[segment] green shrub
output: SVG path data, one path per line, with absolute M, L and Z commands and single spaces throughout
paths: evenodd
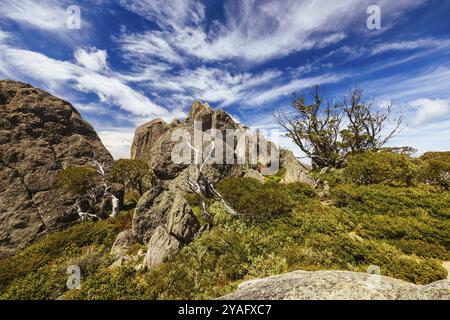
M 397 183 L 410 186 L 414 183 L 418 171 L 417 167 L 408 155 L 395 153 L 383 152 L 366 151 L 362 153 L 353 154 L 347 157 L 346 162 L 346 166 L 344 170 L 344 176 L 350 181 L 358 185 L 379 184 L 388 184 Z
M 105 247 L 110 248 L 116 237 L 118 230 L 112 225 L 105 221 L 99 221 L 97 222 L 87 222 L 76 225 L 63 231 L 50 234 L 46 236 L 40 241 L 28 247 L 14 256 L 2 259 L 0 259 L 0 291 L 7 287 L 10 282 L 17 278 L 26 276 L 47 265 L 51 265 L 54 261 L 63 257 L 72 258 L 82 254 L 84 247 L 94 245 L 100 248 Z
M 264 177 L 266 182 L 273 183 L 279 183 L 284 177 L 286 172 L 286 168 L 280 168 L 277 172 L 276 174 L 267 176 Z
M 95 274 L 82 281 L 80 289 L 74 289 L 64 294 L 63 299 L 86 300 L 135 300 L 140 299 L 143 295 L 146 283 L 136 275 L 136 271 L 130 266 L 123 267 L 110 269 L 111 268 L 102 268 Z
M 249 178 L 228 178 L 221 181 L 217 186 L 217 188 L 224 198 L 244 219 L 261 222 L 290 213 L 293 207 L 297 201 L 303 201 L 316 195 L 311 188 L 301 184 L 282 185 L 275 183 L 267 183 L 263 184 L 255 179 Z
M 321 181 L 326 181 L 331 187 L 346 183 L 351 183 L 351 182 L 346 174 L 344 169 L 332 169 L 328 171 L 319 176 Z M 318 172 L 313 172 L 314 175 L 318 176 Z
M 352 184 L 338 185 L 331 188 L 331 201 L 322 203 L 311 188 L 301 184 L 260 183 L 256 180 L 237 178 L 224 180 L 217 187 L 229 203 L 239 212 L 249 213 L 243 219 L 229 215 L 220 202 L 208 201 L 208 209 L 215 219 L 214 227 L 198 236 L 194 241 L 183 247 L 178 254 L 169 258 L 156 271 L 135 271 L 132 263 L 118 269 L 108 269 L 113 260 L 108 253 L 119 229 L 128 228 L 132 211 L 125 212 L 114 221 L 87 222 L 48 236 L 13 257 L 0 260 L 1 299 L 207 299 L 219 297 L 234 290 L 241 281 L 294 270 L 318 270 L 329 269 L 365 272 L 370 265 L 379 265 L 382 274 L 422 285 L 444 278 L 448 275 L 440 263 L 450 260 L 450 192 L 422 184 L 414 187 L 403 187 L 378 184 L 356 186 Z M 82 271 L 81 289 L 67 291 L 65 286 L 67 265 L 78 264 Z M 251 213 L 259 213 L 264 219 L 255 219 Z M 196 199 L 187 195 L 188 203 Z M 276 202 L 273 207 L 268 201 Z M 139 245 L 131 251 L 138 251 Z
M 341 185 L 331 189 L 331 196 L 338 208 L 347 207 L 352 210 L 364 213 L 400 215 L 410 215 L 419 216 L 423 214 L 433 216 L 440 219 L 450 219 L 450 192 L 438 192 L 431 186 L 421 185 L 414 188 L 404 187 L 396 187 L 381 185 L 372 185 L 356 187 L 356 185 L 346 185 Z
M 424 162 L 421 169 L 421 181 L 437 186 L 449 191 L 450 186 L 450 152 L 427 152 L 419 158 Z
M 121 159 L 116 161 L 115 161 L 110 171 L 110 177 L 112 181 L 118 182 L 124 184 L 129 190 L 133 190 L 137 192 L 141 196 L 151 187 L 151 183 L 153 178 L 153 172 L 145 161 L 138 159 Z
M 58 173 L 58 180 L 60 184 L 69 190 L 77 194 L 82 195 L 95 186 L 95 182 L 98 174 L 93 168 L 87 167 L 68 167 Z
M 117 230 L 122 231 L 133 228 L 132 227 L 132 222 L 134 213 L 134 209 L 130 209 L 132 210 L 124 211 L 120 211 L 119 215 L 110 221 L 117 229 Z
M 423 186 L 412 188 L 402 188 L 379 185 L 375 185 L 356 187 L 352 185 L 345 185 L 332 189 L 332 196 L 337 206 L 343 208 L 350 214 L 354 225 L 358 225 L 358 234 L 365 239 L 385 240 L 402 251 L 406 254 L 414 254 L 418 256 L 445 260 L 450 258 L 450 192 L 437 192 L 433 187 Z
M 50 264 L 52 265 L 46 265 L 33 271 L 28 273 L 22 277 L 16 278 L 0 295 L 0 299 L 17 300 L 44 300 L 55 299 L 63 293 L 65 289 L 67 277 L 65 269 L 58 265 Z

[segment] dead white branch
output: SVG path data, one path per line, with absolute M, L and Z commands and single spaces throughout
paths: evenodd
M 111 203 L 112 211 L 110 216 L 113 220 L 119 213 L 120 209 L 120 202 L 118 198 L 111 192 L 112 185 L 107 182 L 105 170 L 104 165 L 95 160 L 93 160 L 96 172 L 101 175 L 101 183 L 99 187 L 95 187 L 93 188 L 83 196 L 79 196 L 74 205 L 79 216 L 81 221 L 86 221 L 90 219 L 100 219 L 96 214 L 92 214 L 88 212 L 84 212 L 81 207 L 80 202 L 84 200 L 88 203 L 90 208 L 94 207 L 98 203 L 99 198 L 104 197 L 111 199 Z
M 227 211 L 232 215 L 238 215 L 237 212 L 228 205 L 222 196 L 214 187 L 209 181 L 207 177 L 203 173 L 204 166 L 205 166 L 215 150 L 215 140 L 211 141 L 208 153 L 204 160 L 200 159 L 200 151 L 192 145 L 189 141 L 189 137 L 185 137 L 185 140 L 189 148 L 194 151 L 195 177 L 191 178 L 190 173 L 187 179 L 190 188 L 197 196 L 203 217 L 207 220 L 209 228 L 213 225 L 213 219 L 210 213 L 207 211 L 205 199 L 213 197 L 218 199 L 224 206 Z

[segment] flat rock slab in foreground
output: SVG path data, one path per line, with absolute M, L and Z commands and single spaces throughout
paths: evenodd
M 235 292 L 222 297 L 219 299 L 232 300 L 348 300 L 380 300 L 450 300 L 450 280 L 442 280 L 423 286 L 388 277 L 356 272 L 340 271 L 316 271 L 312 272 L 302 271 L 296 271 L 284 274 L 261 279 L 252 280 L 242 283 Z

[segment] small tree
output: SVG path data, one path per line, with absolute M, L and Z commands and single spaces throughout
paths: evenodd
M 384 146 L 398 131 L 402 122 L 401 116 L 397 119 L 393 128 L 387 132 L 383 132 L 392 113 L 392 105 L 387 106 L 384 110 L 376 110 L 372 101 L 367 102 L 363 100 L 363 93 L 360 87 L 357 86 L 349 91 L 349 98 L 344 96 L 344 104 L 342 108 L 346 116 L 348 123 L 347 128 L 340 131 L 342 142 L 342 147 L 348 152 L 346 153 L 364 150 L 378 150 Z
M 291 138 L 312 161 L 314 167 L 318 168 L 329 167 L 341 167 L 343 163 L 344 159 L 343 151 L 339 139 L 339 130 L 342 124 L 343 114 L 342 108 L 334 102 L 324 100 L 321 94 L 318 86 L 315 86 L 312 93 L 313 101 L 311 104 L 307 104 L 305 94 L 295 98 L 293 104 L 294 114 L 288 114 L 280 111 L 274 115 L 278 122 L 287 132 L 287 136 Z
M 112 211 L 110 217 L 114 219 L 118 214 L 120 209 L 120 201 L 112 191 L 113 185 L 107 180 L 104 165 L 94 160 L 93 163 L 94 167 L 67 167 L 58 174 L 58 179 L 61 185 L 75 194 L 75 203 L 72 209 L 76 210 L 81 220 L 84 221 L 91 219 L 98 219 L 96 207 L 105 198 L 110 199 Z
M 82 195 L 87 193 L 91 189 L 95 187 L 96 181 L 98 177 L 98 174 L 96 170 L 90 167 L 66 167 L 63 171 L 59 172 L 58 177 L 59 183 L 67 189 L 74 193 L 78 195 Z
M 153 174 L 147 163 L 145 161 L 137 159 L 121 159 L 116 161 L 113 165 L 111 169 L 110 175 L 112 180 L 123 184 L 126 186 L 135 190 L 139 193 L 139 196 L 142 196 L 144 192 L 150 188 L 153 177 Z
M 332 102 L 324 99 L 318 86 L 315 86 L 312 93 L 312 103 L 308 104 L 305 95 L 297 96 L 293 103 L 293 113 L 278 111 L 275 115 L 278 122 L 287 132 L 287 136 L 291 137 L 304 153 L 310 158 L 315 169 L 332 168 L 341 168 L 344 164 L 346 158 L 350 153 L 366 150 L 377 150 L 383 147 L 398 131 L 402 122 L 402 117 L 397 118 L 393 128 L 386 133 L 385 131 L 386 125 L 392 113 L 391 106 L 381 111 L 376 109 L 373 102 L 365 102 L 362 97 L 362 91 L 358 86 L 350 90 L 348 97 L 344 97 L 343 103 Z
M 450 152 L 428 152 L 423 155 L 419 158 L 423 161 L 423 166 L 421 172 L 422 181 L 426 183 L 440 187 L 446 190 L 450 190 Z

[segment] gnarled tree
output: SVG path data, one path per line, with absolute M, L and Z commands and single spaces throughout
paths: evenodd
M 114 181 L 118 182 L 122 184 L 126 187 L 134 190 L 141 196 L 151 187 L 152 181 L 155 178 L 151 169 L 145 161 L 138 159 L 120 159 L 115 161 L 110 171 L 110 178 Z
M 318 170 L 330 168 L 341 168 L 348 154 L 364 150 L 377 150 L 383 147 L 398 131 L 402 122 L 401 116 L 396 119 L 393 128 L 387 130 L 387 125 L 392 113 L 391 105 L 382 110 L 377 110 L 373 102 L 364 102 L 362 95 L 362 91 L 358 86 L 350 90 L 349 96 L 345 97 L 342 103 L 337 103 L 335 99 L 331 102 L 325 99 L 318 86 L 314 86 L 312 93 L 312 103 L 308 104 L 306 95 L 295 96 L 292 106 L 294 110 L 290 112 L 277 111 L 274 115 L 280 125 L 286 130 L 288 135 L 311 160 L 313 167 Z
M 190 149 L 194 151 L 195 177 L 188 176 L 187 181 L 191 190 L 196 196 L 203 216 L 207 222 L 207 228 L 213 227 L 213 218 L 206 208 L 206 198 L 214 198 L 220 201 L 229 214 L 235 216 L 239 214 L 231 207 L 227 203 L 223 197 L 214 187 L 207 177 L 203 172 L 204 167 L 215 150 L 215 143 L 213 139 L 207 149 L 208 153 L 206 157 L 203 159 L 198 148 L 194 147 L 189 141 L 189 137 L 184 136 L 185 142 Z
M 93 160 L 94 167 L 69 167 L 60 172 L 59 177 L 58 176 L 60 183 L 75 194 L 74 198 L 75 202 L 72 209 L 78 213 L 81 221 L 85 221 L 91 219 L 100 219 L 96 211 L 98 206 L 103 199 L 109 199 L 111 202 L 111 212 L 110 217 L 114 218 L 118 215 L 120 208 L 120 202 L 117 196 L 111 191 L 112 185 L 107 179 L 103 164 Z

